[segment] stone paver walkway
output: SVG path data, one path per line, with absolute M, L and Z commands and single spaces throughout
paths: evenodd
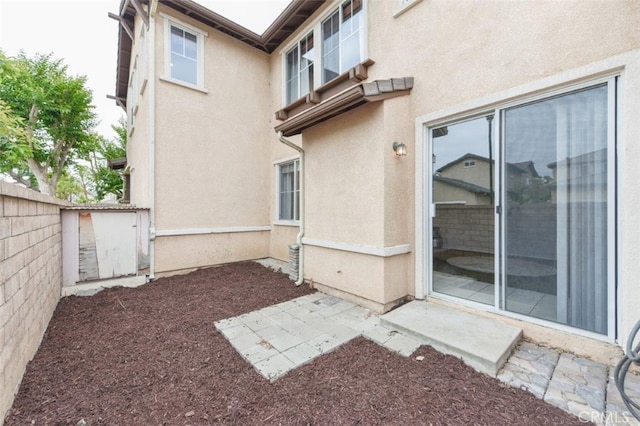
M 609 366 L 567 353 L 559 353 L 552 349 L 541 347 L 529 342 L 522 342 L 514 352 L 498 375 L 498 379 L 510 385 L 530 392 L 541 399 L 579 417 L 582 421 L 610 425 L 633 425 L 640 426 L 640 424 L 627 410 L 616 387 L 613 377 L 614 366 Z M 640 401 L 640 376 L 628 374 L 625 387 L 627 394 L 636 401 Z
M 353 303 L 318 292 L 239 316 L 215 322 L 215 326 L 241 355 L 248 362 L 266 379 L 274 381 L 290 371 L 340 346 L 360 335 L 404 356 L 409 356 L 424 343 L 414 338 L 381 326 L 378 315 Z M 582 420 L 605 425 L 640 425 L 636 419 L 628 413 L 612 378 L 614 366 L 607 366 L 567 353 L 562 353 L 527 342 L 521 342 L 500 371 L 497 378 L 508 385 L 529 391 L 537 397 L 577 416 Z M 640 376 L 629 374 L 626 380 L 626 392 L 636 401 L 640 401 Z

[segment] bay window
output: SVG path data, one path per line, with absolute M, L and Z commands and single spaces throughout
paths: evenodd
M 363 0 L 347 0 L 342 3 L 327 16 L 312 25 L 309 32 L 285 52 L 283 56 L 284 76 L 284 101 L 287 106 L 322 85 L 331 81 L 366 59 L 365 44 L 366 33 L 365 28 L 364 8 L 365 4 Z M 314 72 L 314 63 L 319 63 L 321 72 Z

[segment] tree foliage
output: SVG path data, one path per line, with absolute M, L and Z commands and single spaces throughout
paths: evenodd
M 0 171 L 10 174 L 13 178 L 44 193 L 53 195 L 59 181 L 72 162 L 89 154 L 94 146 L 91 134 L 97 120 L 92 105 L 92 93 L 86 86 L 86 78 L 82 76 L 71 76 L 63 62 L 48 55 L 37 54 L 31 59 L 22 52 L 13 58 L 8 58 L 0 52 L 0 94 L 2 121 L 2 157 L 0 161 Z
M 16 116 L 8 105 L 0 99 L 0 173 L 8 173 L 17 181 L 27 186 L 31 186 L 33 182 L 30 181 L 29 171 L 23 160 L 32 154 L 26 141 L 26 136 L 24 132 L 24 124 L 22 119 Z
M 109 194 L 115 194 L 117 198 L 121 198 L 123 194 L 123 177 L 121 171 L 111 169 L 108 165 L 108 161 L 126 157 L 126 120 L 122 117 L 116 125 L 112 125 L 112 128 L 119 137 L 115 140 L 110 141 L 98 135 L 96 137 L 94 148 L 86 158 L 91 166 L 92 177 L 95 185 L 94 190 L 97 201 L 102 201 Z

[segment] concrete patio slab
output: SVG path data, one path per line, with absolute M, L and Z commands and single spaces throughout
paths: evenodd
M 391 336 L 390 339 L 385 342 L 383 346 L 403 356 L 407 357 L 414 353 L 423 343 L 409 336 L 406 336 L 402 334 L 396 333 Z
M 456 356 L 475 369 L 495 377 L 498 371 L 504 364 L 519 340 L 522 333 L 521 329 L 497 321 L 447 307 L 423 301 L 412 301 L 380 317 L 381 325 L 388 328 L 397 330 L 411 336 L 417 340 L 430 345 L 442 352 Z

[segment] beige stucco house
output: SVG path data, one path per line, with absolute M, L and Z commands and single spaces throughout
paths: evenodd
M 128 112 L 129 134 L 126 171 L 131 203 L 150 210 L 150 278 L 223 263 L 269 257 L 289 261 L 291 245 L 299 245 L 299 276 L 319 289 L 382 312 L 413 298 L 428 300 L 521 326 L 528 337 L 585 354 L 621 346 L 640 317 L 640 218 L 636 213 L 640 200 L 640 169 L 635 164 L 640 154 L 640 3 L 633 1 L 516 1 L 372 0 L 293 1 L 261 36 L 189 0 L 123 0 L 120 12 L 111 16 L 120 21 L 115 99 Z M 475 202 L 449 205 L 434 195 L 445 179 L 464 180 L 439 169 L 470 153 L 481 176 L 470 180 Z M 459 277 L 476 280 L 482 295 L 451 291 Z M 598 168 L 598 180 L 572 174 L 570 158 L 582 158 L 582 169 Z M 465 267 L 464 257 L 488 261 L 489 269 L 480 277 Z M 445 228 L 457 226 L 456 246 Z M 508 195 L 516 185 L 522 196 Z

